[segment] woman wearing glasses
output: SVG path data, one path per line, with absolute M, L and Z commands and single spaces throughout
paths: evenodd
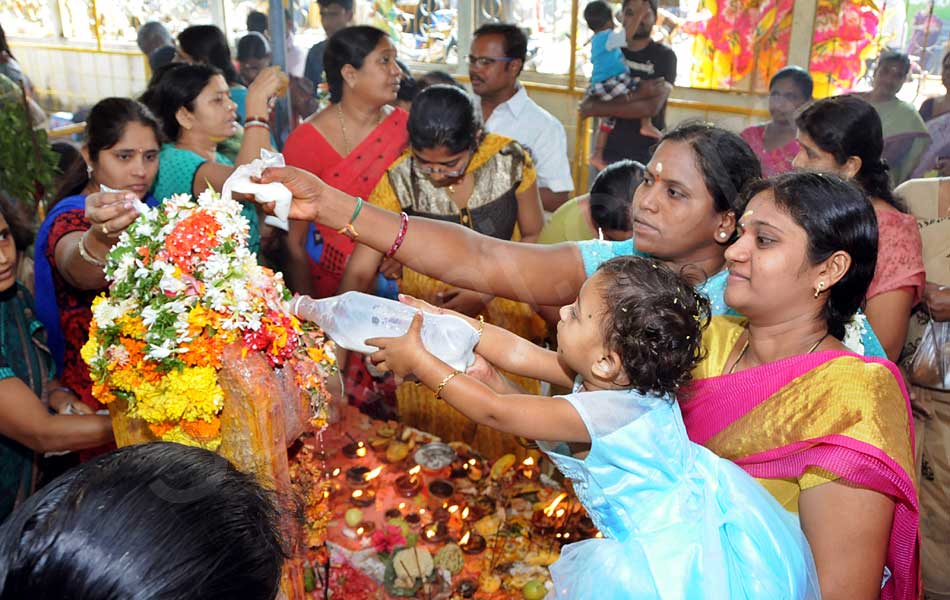
M 392 164 L 371 195 L 369 203 L 396 212 L 457 223 L 480 233 L 507 240 L 514 237 L 516 225 L 522 242 L 534 242 L 544 224 L 534 168 L 529 156 L 516 141 L 493 134 L 485 134 L 471 98 L 466 92 L 453 86 L 437 85 L 425 89 L 414 100 L 408 123 L 410 149 Z M 450 286 L 406 268 L 400 281 L 400 291 L 441 306 L 473 316 L 483 315 L 487 321 L 529 338 L 540 339 L 545 333 L 544 323 L 528 305 Z M 520 449 L 513 437 L 481 428 L 435 399 L 431 392 L 413 383 L 403 383 L 396 392 L 401 421 L 445 438 L 470 442 L 481 452 L 494 456 Z M 340 291 L 369 290 L 386 254 L 358 243 L 346 268 Z M 539 390 L 537 381 L 523 381 L 530 389 Z M 470 268 L 460 263 L 459 269 Z

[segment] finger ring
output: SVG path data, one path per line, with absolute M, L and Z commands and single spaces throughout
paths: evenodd
M 101 227 L 103 234 L 108 235 L 110 234 L 109 229 L 107 225 L 105 224 L 104 223 Z

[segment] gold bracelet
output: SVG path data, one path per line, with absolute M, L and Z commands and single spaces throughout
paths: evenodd
M 441 395 L 446 385 L 456 376 L 462 374 L 462 372 L 457 370 L 447 375 L 443 380 L 442 380 L 437 389 L 435 395 L 436 399 L 441 400 Z
M 485 329 L 486 322 L 484 316 L 480 314 L 478 315 L 479 325 L 477 332 L 479 342 Z
M 85 246 L 86 238 L 90 231 L 91 230 L 86 230 L 82 235 L 79 241 L 78 246 L 80 257 L 89 264 L 102 268 L 106 266 L 106 262 L 95 257 L 89 252 Z

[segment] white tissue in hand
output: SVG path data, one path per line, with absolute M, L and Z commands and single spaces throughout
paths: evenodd
M 276 182 L 266 184 L 256 183 L 246 180 L 236 182 L 229 191 L 247 194 L 254 195 L 257 202 L 264 204 L 269 203 L 275 203 L 274 210 L 274 215 L 278 220 L 285 221 L 288 219 L 292 198 L 292 193 L 283 184 Z
M 139 214 L 143 214 L 149 207 L 135 196 L 131 201 L 132 206 L 136 209 Z M 123 190 L 114 189 L 100 183 L 100 191 L 108 193 L 119 193 Z
M 265 223 L 275 226 L 287 231 L 289 213 L 293 194 L 283 184 L 276 182 L 265 184 L 251 182 L 252 177 L 259 178 L 267 167 L 285 167 L 285 162 L 281 154 L 262 149 L 260 159 L 256 159 L 248 164 L 237 167 L 232 174 L 225 182 L 222 188 L 222 197 L 230 199 L 232 192 L 253 195 L 255 201 L 261 204 L 267 204 L 274 203 L 274 215 L 265 218 Z

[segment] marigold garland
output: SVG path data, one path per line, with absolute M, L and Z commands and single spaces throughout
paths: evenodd
M 292 368 L 297 385 L 311 395 L 314 425 L 322 426 L 326 394 L 324 379 L 336 367 L 331 344 L 315 326 L 302 324 L 288 312 L 289 294 L 280 275 L 260 266 L 246 244 L 248 226 L 237 203 L 208 192 L 201 194 L 196 202 L 186 195 L 176 195 L 139 216 L 121 236 L 108 257 L 105 273 L 110 285 L 108 294 L 94 299 L 90 337 L 80 353 L 91 369 L 94 396 L 106 405 L 120 398 L 128 401 L 128 416 L 144 420 L 153 434 L 160 439 L 215 449 L 221 442 L 220 418 L 225 397 L 217 379 L 225 346 L 239 340 L 245 351 L 261 351 L 274 368 Z

